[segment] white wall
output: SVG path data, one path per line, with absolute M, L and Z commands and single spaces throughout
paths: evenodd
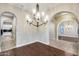
M 17 24 L 18 29 L 17 27 L 17 46 L 21 46 L 21 43 L 23 45 L 31 43 L 37 41 L 42 42 L 46 44 L 50 43 L 49 42 L 49 35 L 48 32 L 49 34 L 48 30 L 47 25 L 45 26 L 41 26 L 37 28 L 37 27 L 30 25 L 25 23 L 22 27 L 24 28 L 20 29 L 19 30 L 20 25 L 18 24 L 22 24 L 21 23 Z M 23 22 L 22 20 L 21 22 Z M 18 21 L 19 21 L 19 20 L 18 19 Z
M 46 44 L 50 43 L 49 42 L 49 33 L 48 35 L 49 31 L 47 25 L 48 27 L 48 23 L 45 27 L 44 25 L 39 27 L 39 28 L 32 26 L 28 25 L 26 22 L 25 15 L 26 17 L 27 12 L 24 11 L 16 7 L 12 6 L 8 4 L 0 4 L 0 14 L 5 11 L 7 11 L 11 12 L 15 14 L 17 18 L 16 31 L 16 46 L 19 47 L 23 45 L 27 44 L 38 41 L 41 42 L 45 43 Z

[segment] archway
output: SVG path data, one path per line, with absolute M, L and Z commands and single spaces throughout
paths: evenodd
M 13 13 L 6 11 L 2 13 L 1 12 L 0 19 L 0 31 L 1 45 L 1 51 L 3 51 L 16 47 L 16 17 Z
M 77 20 L 77 17 L 72 12 L 64 11 L 55 14 L 54 19 L 55 19 L 55 37 L 58 41 L 59 39 L 64 39 L 65 40 L 69 38 L 70 40 L 67 41 L 71 41 L 72 38 L 71 37 L 72 37 L 76 39 L 75 41 L 77 40 L 78 41 L 78 20 Z M 65 39 L 65 38 L 67 38 Z M 76 37 L 76 38 L 75 37 Z M 73 40 L 72 41 L 73 41 Z

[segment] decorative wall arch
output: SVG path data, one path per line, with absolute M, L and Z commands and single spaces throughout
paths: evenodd
M 16 45 L 16 17 L 14 13 L 7 11 L 3 12 L 2 12 L 0 16 L 0 31 L 1 45 L 1 51 L 7 50 L 15 47 Z
M 54 15 L 55 27 L 55 38 L 58 39 L 58 28 L 61 23 L 67 21 L 75 21 L 78 25 L 79 28 L 79 22 L 77 18 L 74 13 L 66 11 L 62 11 L 60 12 L 59 12 Z M 78 31 L 78 29 L 76 30 Z M 78 32 L 76 33 L 78 34 Z

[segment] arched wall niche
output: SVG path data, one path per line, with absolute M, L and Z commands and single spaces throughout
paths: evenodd
M 59 40 L 59 38 L 62 38 L 60 36 L 74 37 L 75 36 L 78 37 L 79 34 L 78 34 L 78 31 L 79 31 L 79 22 L 75 14 L 71 12 L 68 12 L 68 11 L 62 11 L 55 14 L 54 16 L 54 22 L 55 22 L 55 38 L 56 40 Z M 70 28 L 70 27 L 73 27 L 72 29 L 75 29 L 72 31 L 71 29 L 70 31 L 68 30 L 69 32 L 65 32 L 64 30 L 67 30 L 65 29 L 66 26 L 68 28 L 69 27 Z M 60 29 L 60 27 L 63 28 L 63 30 L 61 30 L 63 33 L 67 33 L 66 35 L 64 34 L 61 35 L 59 34 L 59 29 Z M 73 32 L 73 31 L 76 32 L 75 34 L 77 34 L 77 35 L 71 35 L 71 34 L 68 34 L 69 33 Z M 61 26 L 62 25 L 62 27 Z M 75 31 L 75 30 L 77 30 Z M 75 26 L 76 26 L 76 27 Z M 75 27 L 75 28 L 74 27 Z M 68 34 L 68 35 L 67 34 Z M 71 35 L 71 36 L 70 35 Z
M 1 13 L 0 16 L 0 36 L 1 40 L 0 38 L 1 44 L 1 51 L 3 51 L 16 47 L 16 17 L 14 13 L 7 11 L 5 11 Z

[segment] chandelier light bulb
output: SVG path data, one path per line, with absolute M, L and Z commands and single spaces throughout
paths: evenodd
M 33 12 L 34 15 L 36 13 L 36 9 L 33 9 L 32 13 Z
M 32 21 L 29 15 L 26 15 L 26 17 L 27 21 L 32 22 Z
M 31 17 L 28 15 L 26 15 L 26 19 L 29 19 Z
M 44 22 L 48 21 L 48 16 L 47 14 L 44 20 Z
M 38 12 L 37 11 L 36 18 L 40 18 L 40 13 Z
M 33 21 L 29 18 L 28 21 L 31 22 Z
M 45 16 L 45 14 L 46 13 L 42 12 L 42 16 Z
M 46 17 L 47 21 L 49 18 L 47 14 Z

